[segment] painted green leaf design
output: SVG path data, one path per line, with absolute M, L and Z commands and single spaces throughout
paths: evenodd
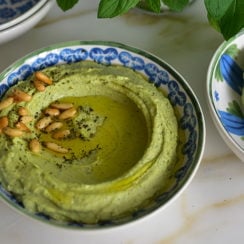
M 223 76 L 222 76 L 219 63 L 218 64 L 215 71 L 215 79 L 218 81 L 223 81 Z
M 227 49 L 225 53 L 234 58 L 235 58 L 240 50 L 238 48 L 236 44 L 231 44 L 233 45 L 230 45 L 228 49 Z
M 244 118 L 244 116 L 240 106 L 238 102 L 234 100 L 233 101 L 228 103 L 228 107 L 227 110 L 228 112 L 241 118 Z

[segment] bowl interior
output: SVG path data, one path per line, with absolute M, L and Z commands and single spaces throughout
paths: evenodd
M 208 92 L 210 108 L 214 119 L 221 134 L 224 138 L 226 142 L 235 153 L 239 156 L 244 152 L 244 107 L 241 100 L 243 86 L 244 80 L 243 76 L 244 68 L 244 31 L 221 45 L 215 54 L 209 67 L 208 80 Z
M 75 42 L 63 43 L 36 51 L 17 61 L 0 75 L 0 97 L 4 94 L 9 87 L 26 78 L 35 71 L 58 64 L 75 62 L 83 60 L 90 60 L 109 65 L 113 64 L 126 66 L 141 73 L 147 77 L 149 81 L 163 91 L 169 99 L 174 109 L 178 121 L 180 138 L 178 148 L 179 159 L 172 172 L 170 181 L 167 189 L 160 194 L 157 198 L 151 200 L 149 204 L 144 208 L 136 211 L 131 215 L 121 219 L 110 221 L 100 222 L 95 225 L 89 225 L 85 223 L 58 223 L 49 217 L 39 213 L 32 217 L 61 226 L 76 227 L 86 229 L 106 227 L 110 227 L 127 223 L 142 217 L 152 212 L 162 206 L 168 205 L 188 184 L 196 171 L 203 153 L 205 140 L 205 129 L 203 116 L 198 101 L 190 88 L 181 76 L 172 68 L 166 63 L 154 56 L 143 51 L 117 43 L 109 42 L 80 42 Z M 21 203 L 17 202 L 14 196 L 0 185 L 0 191 L 3 198 L 16 208 L 31 216 L 24 208 Z

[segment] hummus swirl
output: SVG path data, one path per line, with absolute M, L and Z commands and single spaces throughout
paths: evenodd
M 174 111 L 168 99 L 156 87 L 151 84 L 141 75 L 128 68 L 120 66 L 107 66 L 91 62 L 85 61 L 73 64 L 67 64 L 45 68 L 42 72 L 53 79 L 53 84 L 47 86 L 44 92 L 37 91 L 33 84 L 33 76 L 9 89 L 3 99 L 10 96 L 15 89 L 19 89 L 31 95 L 31 100 L 14 103 L 0 112 L 0 117 L 7 116 L 9 120 L 9 127 L 14 127 L 19 118 L 17 112 L 20 106 L 25 107 L 34 119 L 27 124 L 30 131 L 19 137 L 11 137 L 1 132 L 0 137 L 0 183 L 11 193 L 30 211 L 36 213 L 40 212 L 60 221 L 74 221 L 86 223 L 96 223 L 100 221 L 117 219 L 132 213 L 143 206 L 147 205 L 154 196 L 162 192 L 167 186 L 169 177 L 177 159 L 178 127 Z M 38 130 L 35 125 L 42 116 L 43 111 L 54 102 L 68 102 L 73 103 L 77 110 L 75 117 L 65 122 L 65 126 L 71 129 L 71 137 L 55 141 L 50 135 Z M 43 145 L 50 140 L 70 149 L 66 154 L 55 152 L 43 146 L 39 153 L 31 151 L 28 146 L 28 142 L 35 137 Z

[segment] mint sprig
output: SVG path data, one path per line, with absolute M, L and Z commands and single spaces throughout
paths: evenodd
M 205 0 L 205 6 L 207 10 L 208 16 L 209 21 L 212 26 L 223 35 L 225 39 L 228 39 L 233 36 L 241 30 L 244 26 L 244 1 L 242 0 Z
M 140 0 L 100 0 L 99 6 L 98 9 L 98 18 L 112 18 L 119 15 L 123 14 L 127 12 L 132 8 L 133 8 L 138 4 Z
M 189 0 L 162 0 L 163 3 L 169 7 L 169 9 L 174 10 L 172 11 L 177 11 L 177 12 L 181 11 L 186 7 L 189 2 Z
M 211 26 L 221 33 L 226 40 L 227 40 L 239 32 L 244 26 L 244 0 L 204 0 L 205 5 L 207 12 L 209 22 Z M 152 12 L 159 13 L 161 4 L 162 3 L 168 6 L 170 10 L 177 11 L 182 11 L 186 6 L 189 2 L 189 0 L 143 0 L 145 1 L 137 0 L 100 0 L 97 14 L 98 18 L 112 18 L 123 14 L 127 12 L 138 4 L 143 3 L 144 7 L 146 5 Z M 78 3 L 79 0 L 56 0 L 59 7 L 64 11 L 66 11 L 74 7 L 74 5 Z
M 79 0 L 56 0 L 57 3 L 60 8 L 64 11 L 66 11 L 74 7 L 74 5 L 75 5 L 77 4 Z

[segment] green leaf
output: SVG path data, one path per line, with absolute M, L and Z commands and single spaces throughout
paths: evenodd
M 230 7 L 236 0 L 205 0 L 205 6 L 208 13 L 214 20 L 220 20 L 225 14 Z
M 162 0 L 145 0 L 146 3 L 148 8 L 152 11 L 156 13 L 160 13 L 161 1 Z
M 226 40 L 227 40 L 233 36 L 241 30 L 244 26 L 244 1 L 242 0 L 205 0 L 205 5 L 208 15 L 209 22 L 215 29 L 221 33 Z
M 181 11 L 188 5 L 189 1 L 190 0 L 162 0 L 162 2 L 168 6 L 172 11 Z
M 132 8 L 136 6 L 140 0 L 100 0 L 99 6 L 98 9 L 98 18 L 112 18 L 119 15 L 123 14 L 127 12 Z
M 230 38 L 240 31 L 244 26 L 244 2 L 243 0 L 240 0 L 236 1 L 236 4 L 233 4 L 232 9 L 231 7 L 223 17 L 220 22 L 220 29 L 225 39 L 229 39 Z
M 60 8 L 64 11 L 66 11 L 72 8 L 79 0 L 56 0 L 57 3 Z

